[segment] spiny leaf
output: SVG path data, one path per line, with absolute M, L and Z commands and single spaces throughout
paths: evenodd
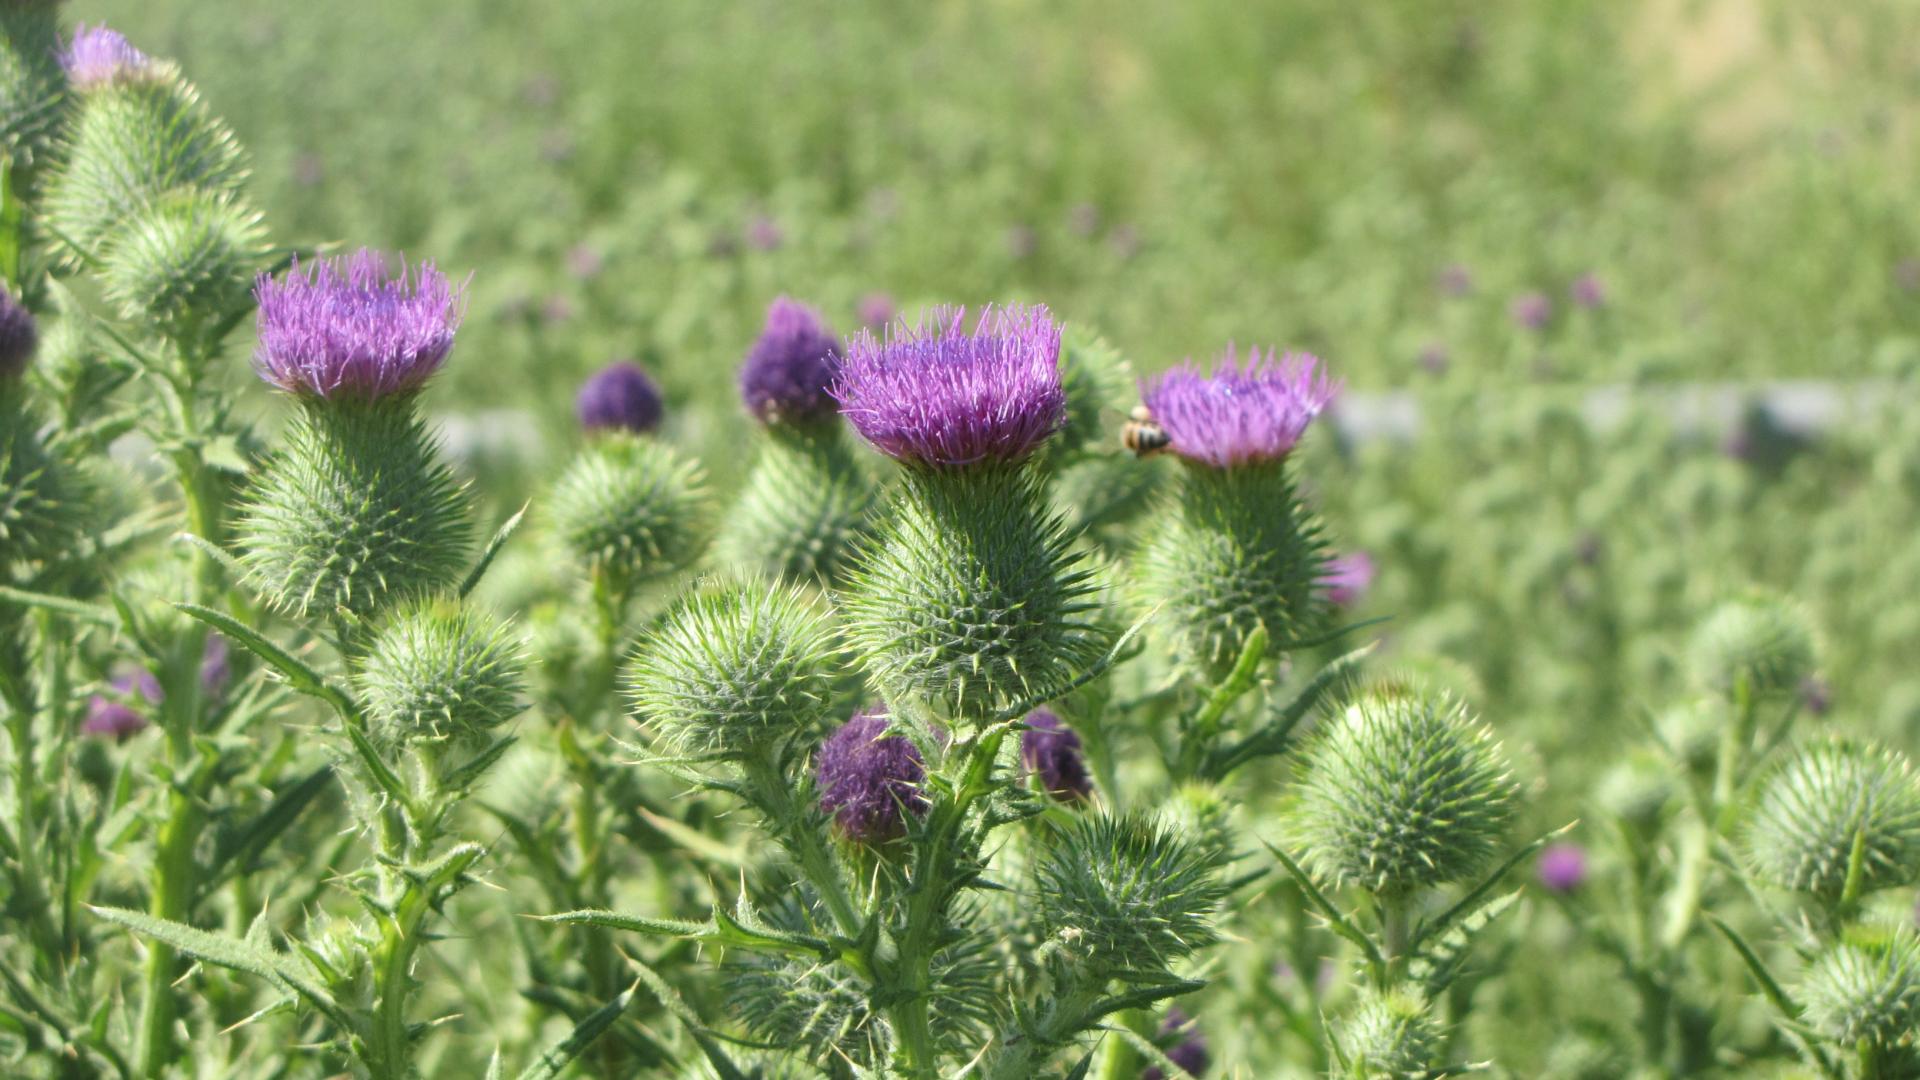
M 1423 943 L 1435 935 L 1447 932 L 1457 922 L 1481 903 L 1482 898 L 1494 888 L 1516 865 L 1529 858 L 1553 841 L 1569 832 L 1579 824 L 1575 821 L 1541 836 L 1514 852 L 1478 885 L 1438 917 L 1421 925 L 1415 932 L 1409 943 L 1409 950 L 1417 952 Z
M 347 721 L 346 725 L 350 730 L 358 725 L 357 709 L 347 695 L 327 681 L 324 676 L 253 629 L 225 613 L 193 603 L 177 602 L 173 605 L 181 611 L 218 629 L 231 640 L 253 652 L 282 675 L 295 690 L 326 701 Z
M 89 906 L 99 917 L 169 946 L 180 953 L 214 965 L 257 976 L 281 988 L 299 994 L 344 1029 L 350 1029 L 352 1021 L 326 990 L 309 981 L 287 957 L 273 950 L 140 912 L 118 908 Z
M 520 1074 L 520 1080 L 552 1080 L 562 1075 L 567 1065 L 580 1054 L 619 1019 L 635 996 L 641 982 L 637 980 L 629 988 L 581 1020 L 565 1038 L 543 1052 L 534 1064 Z M 499 1060 L 497 1050 L 489 1076 L 498 1076 Z
M 1327 692 L 1343 680 L 1374 651 L 1378 643 L 1370 643 L 1337 658 L 1320 669 L 1292 700 L 1272 714 L 1262 726 L 1231 747 L 1218 748 L 1209 754 L 1200 771 L 1201 778 L 1218 782 L 1252 759 L 1284 752 L 1293 731 L 1316 706 Z
M 482 579 L 498 553 L 523 520 L 532 503 L 528 502 L 502 524 L 489 541 L 479 558 L 458 589 L 458 596 L 465 599 Z

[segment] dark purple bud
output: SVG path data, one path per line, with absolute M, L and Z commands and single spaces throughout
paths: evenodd
M 1529 331 L 1539 332 L 1545 328 L 1554 313 L 1551 299 L 1543 293 L 1535 291 L 1522 294 L 1513 299 L 1509 306 L 1509 314 L 1515 324 Z
M 403 264 L 397 274 L 390 273 L 385 256 L 364 248 L 349 258 L 320 260 L 303 267 L 297 262 L 280 282 L 262 274 L 256 283 L 258 338 L 255 361 L 260 377 L 284 390 L 309 398 L 370 400 L 415 391 L 440 367 L 452 349 L 464 306 L 462 292 L 429 262 L 410 273 Z
M 1141 386 L 1143 401 L 1154 420 L 1168 433 L 1171 451 L 1191 461 L 1219 468 L 1283 459 L 1296 445 L 1312 421 L 1334 397 L 1339 387 L 1322 373 L 1315 375 L 1321 361 L 1308 354 L 1278 354 L 1252 349 L 1244 366 L 1237 362 L 1234 348 L 1230 347 L 1208 376 L 1190 361 Z
M 1327 559 L 1318 582 L 1328 602 L 1338 608 L 1350 608 L 1360 601 L 1376 576 L 1376 567 L 1371 555 L 1361 550 Z
M 17 378 L 23 375 L 33 358 L 38 344 L 37 325 L 32 315 L 7 287 L 4 283 L 0 283 L 0 378 Z
M 1473 281 L 1470 271 L 1462 264 L 1451 264 L 1441 270 L 1436 279 L 1436 286 L 1443 295 L 1450 297 L 1461 297 L 1473 292 Z
M 148 721 L 142 714 L 123 702 L 96 695 L 91 698 L 86 716 L 80 727 L 81 733 L 88 736 L 124 741 L 148 727 Z
M 663 416 L 663 403 L 659 390 L 651 378 L 634 361 L 615 361 L 585 381 L 576 399 L 576 415 L 582 428 L 589 431 L 615 429 L 644 433 L 657 428 Z
M 807 423 L 835 416 L 839 408 L 830 391 L 839 369 L 839 344 L 815 310 L 781 295 L 769 308 L 765 327 L 747 355 L 739 373 L 739 390 L 747 410 L 763 423 Z
M 1574 305 L 1584 309 L 1593 310 L 1602 307 L 1606 301 L 1606 291 L 1600 278 L 1595 273 L 1585 273 L 1572 282 L 1569 292 Z
M 1577 845 L 1568 843 L 1549 845 L 1539 856 L 1537 869 L 1540 882 L 1548 890 L 1559 893 L 1569 893 L 1580 887 L 1588 876 L 1587 858 L 1583 849 Z
M 1183 1010 L 1176 1006 L 1169 1009 L 1159 1028 L 1159 1037 L 1156 1041 L 1161 1044 L 1168 1059 L 1190 1076 L 1197 1078 L 1203 1076 L 1211 1063 L 1210 1051 L 1204 1037 Z M 1166 1075 L 1158 1066 L 1149 1066 L 1141 1073 L 1141 1080 L 1167 1080 Z
M 873 292 L 865 295 L 859 300 L 856 311 L 858 321 L 864 326 L 877 330 L 884 328 L 895 316 L 897 309 L 893 297 L 886 292 Z
M 1061 802 L 1074 803 L 1090 798 L 1093 788 L 1092 779 L 1087 769 L 1080 738 L 1052 711 L 1042 708 L 1031 713 L 1024 719 L 1029 729 L 1022 733 L 1020 745 L 1022 762 L 1038 779 L 1043 790 Z
M 923 815 L 930 805 L 919 789 L 925 775 L 921 754 L 909 739 L 890 731 L 889 717 L 883 708 L 871 708 L 857 713 L 821 745 L 815 763 L 821 809 L 831 814 L 840 833 L 853 842 L 876 845 L 901 837 L 905 830 L 905 811 Z
M 769 216 L 763 214 L 753 217 L 746 228 L 746 243 L 756 251 L 768 252 L 779 249 L 784 241 L 784 232 L 778 223 Z

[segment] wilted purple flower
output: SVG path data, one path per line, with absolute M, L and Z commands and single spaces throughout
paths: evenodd
M 1800 684 L 1801 705 L 1812 715 L 1818 717 L 1827 715 L 1832 706 L 1832 692 L 1830 684 L 1824 679 L 1816 675 L 1808 675 Z
M 1568 843 L 1549 845 L 1539 856 L 1537 871 L 1541 884 L 1550 891 L 1561 893 L 1569 893 L 1580 887 L 1585 880 L 1588 872 L 1586 854 L 1579 845 Z
M 78 26 L 74 36 L 59 57 L 73 87 L 83 90 L 150 75 L 156 68 L 152 59 L 136 48 L 121 34 L 103 25 L 90 27 L 83 23 Z
M 258 340 L 254 364 L 263 379 L 291 393 L 324 399 L 374 399 L 416 391 L 441 365 L 454 345 L 455 333 L 464 312 L 464 295 L 429 261 L 410 273 L 403 264 L 397 275 L 390 274 L 385 256 L 364 248 L 350 258 L 319 260 L 303 269 L 297 262 L 282 281 L 262 274 L 257 281 Z
M 663 416 L 663 401 L 657 386 L 638 364 L 628 359 L 611 363 L 584 382 L 576 398 L 576 414 L 581 427 L 586 430 L 619 429 L 641 433 L 656 429 Z
M 878 329 L 885 327 L 895 316 L 896 306 L 892 296 L 884 292 L 873 292 L 865 295 L 859 300 L 856 310 L 857 319 L 861 324 L 871 328 Z
M 1037 237 L 1032 228 L 1025 225 L 1010 226 L 1005 235 L 1005 241 L 1008 253 L 1014 260 L 1024 260 L 1030 258 L 1037 250 Z
M 1188 1015 L 1178 1005 L 1169 1009 L 1159 1028 L 1159 1040 L 1163 1043 L 1176 1038 L 1180 1040 L 1165 1049 L 1166 1057 L 1192 1077 L 1202 1077 L 1211 1063 L 1211 1056 L 1205 1039 Z M 1149 1066 L 1141 1073 L 1141 1080 L 1166 1080 L 1166 1074 L 1157 1066 Z
M 1371 555 L 1363 550 L 1329 558 L 1324 566 L 1318 582 L 1328 602 L 1338 608 L 1347 608 L 1356 605 L 1367 591 L 1376 574 L 1376 567 Z
M 838 407 L 830 392 L 839 367 L 839 344 L 816 310 L 784 296 L 775 299 L 769 309 L 763 331 L 746 356 L 737 381 L 746 409 L 763 423 L 810 422 L 834 416 Z
M 921 815 L 929 804 L 918 788 L 925 776 L 921 754 L 910 740 L 889 730 L 890 722 L 885 709 L 873 708 L 859 711 L 821 745 L 815 762 L 821 809 L 831 814 L 842 835 L 858 843 L 877 844 L 900 837 L 904 831 L 903 807 Z
M 778 223 L 769 215 L 761 214 L 753 217 L 747 226 L 745 235 L 747 244 L 758 251 L 768 252 L 780 248 L 784 241 L 784 232 Z
M 1339 386 L 1316 371 L 1320 360 L 1308 354 L 1279 354 L 1252 349 L 1244 366 L 1239 364 L 1231 345 L 1208 376 L 1190 361 L 1141 386 L 1143 403 L 1170 438 L 1170 449 L 1186 459 L 1220 468 L 1283 458 L 1294 448 L 1310 423 L 1336 395 Z
M 1044 306 L 984 308 L 971 333 L 964 329 L 965 308 L 937 309 L 925 314 L 919 327 L 894 324 L 883 342 L 867 330 L 850 340 L 833 395 L 856 430 L 879 450 L 905 462 L 947 467 L 1022 460 L 1064 423 L 1066 401 L 1058 366 L 1060 330 Z
M 603 271 L 605 263 L 604 256 L 593 246 L 586 244 L 579 244 L 569 249 L 566 258 L 566 264 L 569 271 L 574 277 L 583 280 L 590 280 L 597 277 Z
M 4 283 L 0 283 L 0 378 L 17 378 L 23 374 L 31 362 L 37 347 L 38 335 L 36 323 L 32 315 L 7 287 Z
M 1445 346 L 1437 343 L 1430 343 L 1421 349 L 1417 359 L 1422 368 L 1431 374 L 1438 375 L 1445 373 L 1450 365 L 1450 356 Z
M 1083 757 L 1081 739 L 1053 711 L 1042 708 L 1032 712 L 1024 719 L 1028 729 L 1022 733 L 1020 744 L 1021 759 L 1026 768 L 1038 777 L 1045 791 L 1060 801 L 1072 803 L 1091 797 L 1093 785 Z
M 1460 297 L 1469 294 L 1473 288 L 1473 281 L 1471 273 L 1464 265 L 1455 263 L 1444 267 L 1437 276 L 1436 283 L 1437 287 L 1442 294 L 1451 297 Z
M 1525 329 L 1536 332 L 1543 330 L 1552 317 L 1553 311 L 1552 301 L 1545 293 L 1533 291 L 1516 296 L 1509 306 L 1509 314 L 1515 324 Z
M 1068 215 L 1068 229 L 1077 236 L 1090 237 L 1097 232 L 1099 225 L 1099 211 L 1092 203 L 1080 203 L 1071 208 Z
M 1572 300 L 1575 305 L 1584 309 L 1592 310 L 1600 308 L 1606 301 L 1606 292 L 1603 282 L 1596 274 L 1590 272 L 1581 275 L 1572 282 L 1569 291 Z

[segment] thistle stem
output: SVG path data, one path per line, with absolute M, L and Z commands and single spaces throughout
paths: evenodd
M 853 906 L 841 876 L 824 844 L 793 803 L 790 788 L 775 759 L 776 750 L 763 755 L 748 757 L 742 764 L 750 786 L 766 804 L 766 809 L 794 857 L 802 875 L 820 896 L 840 933 L 850 938 L 859 936 L 863 922 Z

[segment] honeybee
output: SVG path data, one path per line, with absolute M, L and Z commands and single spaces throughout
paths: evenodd
M 1121 439 L 1123 446 L 1137 457 L 1144 458 L 1165 450 L 1170 444 L 1170 437 L 1163 427 L 1154 421 L 1147 407 L 1142 403 L 1132 409 L 1128 420 L 1123 426 Z

